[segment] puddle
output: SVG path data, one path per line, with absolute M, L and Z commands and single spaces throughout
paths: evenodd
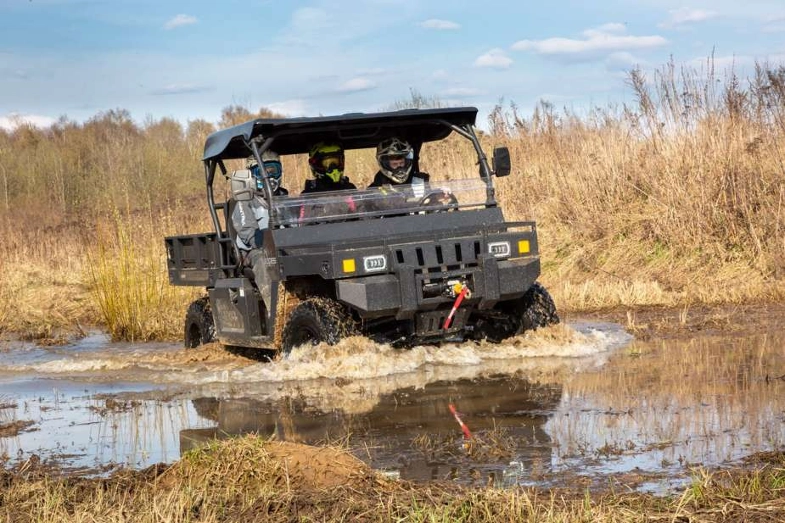
M 117 464 L 139 467 L 177 460 L 181 453 L 211 439 L 250 432 L 298 442 L 339 444 L 391 477 L 423 480 L 450 479 L 469 484 L 553 484 L 607 482 L 610 477 L 648 491 L 669 491 L 688 478 L 690 464 L 712 465 L 734 460 L 755 452 L 782 449 L 784 441 L 784 334 L 776 325 L 772 332 L 733 338 L 713 337 L 647 342 L 634 341 L 618 324 L 577 322 L 548 329 L 498 345 L 467 344 L 397 350 L 354 337 L 335 347 L 297 350 L 287 359 L 261 364 L 212 347 L 186 351 L 172 344 L 113 344 L 97 333 L 75 345 L 55 348 L 11 347 L 0 353 L 0 428 L 14 421 L 34 422 L 15 436 L 0 437 L 0 453 L 13 462 L 36 454 L 77 472 Z M 468 444 L 448 405 L 453 404 L 474 437 Z

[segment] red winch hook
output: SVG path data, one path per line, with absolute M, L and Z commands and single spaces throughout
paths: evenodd
M 466 284 L 462 284 L 456 283 L 455 287 L 461 286 L 457 296 L 450 313 L 446 319 L 444 323 L 443 328 L 445 330 L 449 329 L 452 319 L 464 298 L 469 296 L 471 293 L 469 289 Z

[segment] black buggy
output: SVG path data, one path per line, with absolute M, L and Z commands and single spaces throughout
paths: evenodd
M 494 148 L 491 168 L 473 129 L 477 108 L 466 108 L 416 109 L 382 113 L 356 113 L 327 117 L 253 120 L 209 135 L 205 144 L 204 157 L 208 207 L 215 231 L 166 238 L 169 279 L 173 285 L 206 287 L 207 296 L 190 304 L 185 321 L 185 343 L 188 348 L 217 339 L 224 345 L 287 351 L 303 343 L 335 342 L 357 333 L 399 346 L 471 339 L 498 341 L 524 331 L 559 322 L 550 294 L 536 281 L 541 271 L 535 222 L 506 222 L 495 198 L 493 179 L 510 174 L 510 160 L 507 148 Z M 346 150 L 372 148 L 384 139 L 396 136 L 407 140 L 414 149 L 413 169 L 417 171 L 422 144 L 444 139 L 453 132 L 472 143 L 480 175 L 467 180 L 435 175 L 428 186 L 399 186 L 305 194 L 298 196 L 273 196 L 266 180 L 265 195 L 270 215 L 269 228 L 264 231 L 265 265 L 270 284 L 269 297 L 263 298 L 248 267 L 241 265 L 230 218 L 236 200 L 252 198 L 253 190 L 247 170 L 228 172 L 224 161 L 255 156 L 260 165 L 262 153 L 270 148 L 282 155 L 304 154 L 317 142 L 340 142 Z M 228 199 L 218 199 L 213 185 L 218 172 L 231 181 L 232 191 Z

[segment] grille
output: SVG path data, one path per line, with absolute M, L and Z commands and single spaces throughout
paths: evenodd
M 480 241 L 472 239 L 465 240 L 402 246 L 392 246 L 393 258 L 398 265 L 404 265 L 413 266 L 426 272 L 439 271 L 445 266 L 458 268 L 477 264 L 478 258 L 481 251 L 481 245 Z

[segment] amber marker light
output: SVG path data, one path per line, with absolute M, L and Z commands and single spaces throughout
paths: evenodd
M 353 259 L 344 259 L 342 262 L 342 268 L 344 273 L 352 273 L 356 271 L 356 267 L 355 260 Z

